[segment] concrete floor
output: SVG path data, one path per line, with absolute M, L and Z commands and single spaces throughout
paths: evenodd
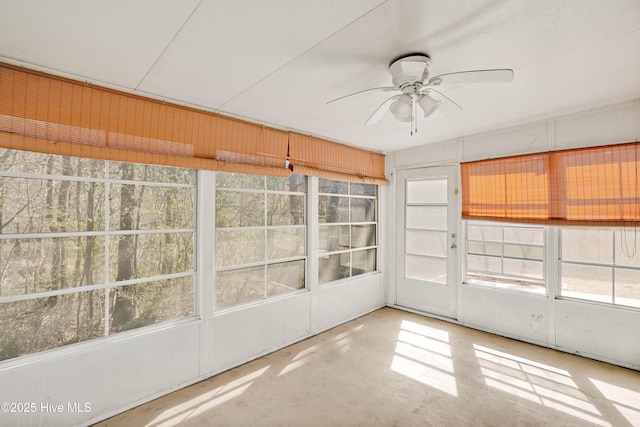
M 385 308 L 226 372 L 128 411 L 98 424 L 102 426 L 435 426 L 640 426 L 640 372 L 508 339 L 393 309 Z

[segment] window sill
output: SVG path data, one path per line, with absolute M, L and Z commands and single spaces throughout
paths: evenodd
M 500 291 L 505 291 L 517 293 L 542 297 L 548 297 L 545 286 L 536 286 L 537 289 L 533 290 L 530 285 L 521 285 L 505 283 L 499 283 L 478 281 L 474 280 L 474 281 L 463 282 L 463 286 L 471 286 L 484 289 L 488 289 Z
M 218 310 L 214 311 L 213 316 L 214 318 L 232 313 L 251 309 L 256 307 L 278 302 L 288 298 L 293 298 L 310 292 L 310 288 L 305 288 L 296 291 L 263 299 L 246 303 L 223 308 Z
M 324 288 L 328 287 L 341 285 L 347 283 L 363 278 L 370 277 L 382 274 L 382 271 L 378 270 L 369 272 L 356 275 L 328 282 L 318 284 L 318 288 Z

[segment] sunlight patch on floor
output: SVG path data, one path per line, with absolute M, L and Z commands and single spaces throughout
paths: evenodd
M 435 388 L 456 397 L 458 396 L 456 380 L 453 374 L 454 370 L 450 347 L 448 343 L 449 339 L 448 332 L 432 328 L 405 320 L 402 323 L 395 349 L 395 353 L 391 365 L 392 370 L 421 383 Z
M 608 399 L 612 401 L 617 410 L 634 426 L 640 426 L 640 392 L 639 392 L 591 378 L 589 378 L 590 382 Z
M 173 426 L 178 425 L 188 419 L 199 415 L 226 402 L 239 396 L 243 393 L 252 385 L 253 381 L 265 373 L 271 366 L 267 366 L 251 373 L 243 376 L 211 391 L 206 392 L 194 397 L 174 406 L 158 415 L 153 421 L 148 424 L 149 427 Z
M 405 320 L 403 320 L 401 324 L 401 330 L 406 331 L 425 336 L 425 337 L 435 339 L 449 344 L 449 334 L 447 331 L 430 327 L 413 322 Z
M 458 398 L 456 381 L 455 377 L 440 370 L 429 366 L 428 364 L 409 359 L 396 354 L 393 358 L 391 368 L 393 371 L 426 385 L 437 389 Z
M 481 371 L 485 378 L 485 382 L 488 386 L 515 396 L 562 412 L 588 422 L 605 427 L 609 427 L 612 425 L 601 418 L 602 414 L 590 401 L 573 380 L 569 371 L 479 345 L 473 344 L 475 353 L 481 367 Z
M 441 341 L 429 338 L 411 332 L 400 330 L 398 337 L 398 341 L 406 343 L 422 349 L 451 358 L 451 352 L 450 345 Z
M 301 358 L 303 359 L 296 360 L 290 363 L 282 369 L 280 373 L 278 373 L 278 377 L 285 375 L 300 367 L 305 365 L 309 362 L 309 358 Z
M 353 342 L 353 334 L 362 330 L 363 326 L 362 324 L 336 335 L 330 342 L 321 343 L 314 345 L 300 352 L 293 358 L 291 363 L 283 368 L 278 377 L 286 374 L 308 363 L 312 355 L 318 351 L 325 348 L 330 344 L 341 356 L 347 353 Z

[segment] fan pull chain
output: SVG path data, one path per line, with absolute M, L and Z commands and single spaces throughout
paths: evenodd
M 414 116 L 414 104 L 415 104 L 413 95 L 411 95 L 411 109 L 410 128 L 410 136 L 413 136 L 413 132 L 414 124 L 413 126 Z
M 411 110 L 412 108 L 411 117 L 411 130 L 410 134 L 411 136 L 418 131 L 417 124 L 418 123 L 417 118 L 417 108 L 416 95 L 411 95 Z M 415 127 L 414 124 L 414 120 L 415 122 Z

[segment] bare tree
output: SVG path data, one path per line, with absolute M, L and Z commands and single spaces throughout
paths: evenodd
M 111 326 L 118 330 L 127 328 L 127 324 L 131 322 L 135 316 L 135 307 L 129 287 L 119 287 L 114 290 L 114 297 Z M 116 281 L 121 281 L 128 280 L 134 277 L 134 258 L 136 254 L 134 246 L 134 235 L 121 235 L 118 242 Z M 122 184 L 120 187 L 120 230 L 132 230 L 135 206 L 135 186 L 131 184 Z M 120 166 L 121 179 L 126 180 L 132 180 L 134 177 L 134 169 L 133 164 L 123 162 Z

